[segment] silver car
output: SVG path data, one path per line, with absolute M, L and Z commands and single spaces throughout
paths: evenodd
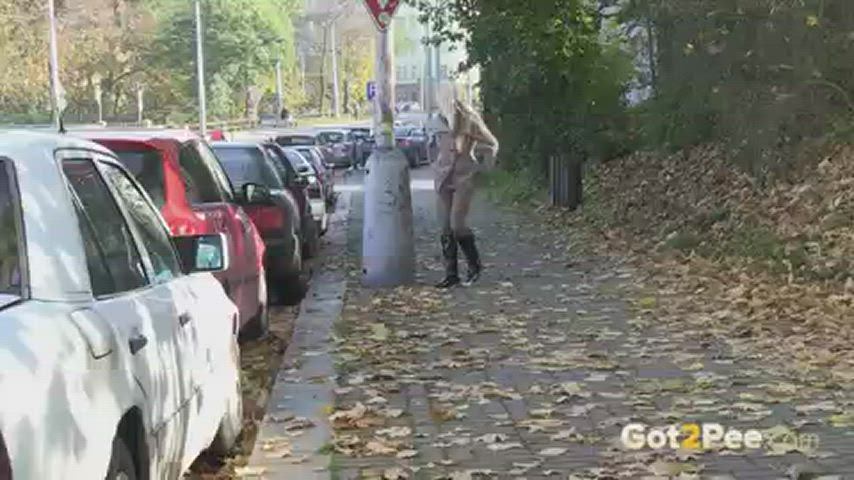
M 327 147 L 326 156 L 326 161 L 336 167 L 351 167 L 355 162 L 355 144 L 354 139 L 350 131 L 343 129 L 321 129 L 316 132 L 317 144 Z

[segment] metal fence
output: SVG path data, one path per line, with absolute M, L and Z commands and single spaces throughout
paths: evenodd
M 549 161 L 550 200 L 552 207 L 559 207 L 574 210 L 581 205 L 583 198 L 583 184 L 582 180 L 583 168 L 583 160 L 577 156 L 567 155 L 557 155 L 551 157 Z

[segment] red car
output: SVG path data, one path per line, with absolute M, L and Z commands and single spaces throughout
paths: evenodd
M 180 131 L 90 131 L 81 135 L 105 146 L 115 152 L 119 159 L 138 180 L 161 211 L 162 215 L 175 236 L 188 236 L 218 233 L 225 233 L 229 239 L 230 269 L 216 275 L 227 294 L 239 309 L 242 336 L 245 340 L 263 337 L 268 330 L 267 289 L 263 261 L 265 246 L 253 223 L 235 199 L 230 183 L 209 146 L 191 132 Z

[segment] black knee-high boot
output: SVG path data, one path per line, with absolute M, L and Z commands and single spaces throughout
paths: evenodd
M 452 234 L 442 234 L 441 239 L 442 253 L 445 271 L 445 278 L 435 286 L 438 288 L 450 288 L 460 283 L 460 279 L 458 271 L 458 255 L 457 242 L 455 238 Z
M 465 283 L 467 285 L 474 283 L 480 278 L 483 268 L 477 247 L 474 234 L 470 233 L 465 235 L 456 237 L 467 261 L 467 271 Z

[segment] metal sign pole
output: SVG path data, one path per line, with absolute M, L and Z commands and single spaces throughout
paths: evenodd
M 363 283 L 370 287 L 391 287 L 413 283 L 415 277 L 415 257 L 412 201 L 411 197 L 409 164 L 404 155 L 396 146 L 394 136 L 394 87 L 391 24 L 396 2 L 388 10 L 388 2 L 383 6 L 387 9 L 383 11 L 376 0 L 365 0 L 380 31 L 377 38 L 375 70 L 377 88 L 374 117 L 376 146 L 369 160 L 365 182 L 362 264 L 363 270 Z
M 195 0 L 195 4 L 196 42 L 196 53 L 197 73 L 198 95 L 199 119 L 199 125 L 200 135 L 204 137 L 207 133 L 206 93 L 204 75 L 203 31 L 200 0 Z

